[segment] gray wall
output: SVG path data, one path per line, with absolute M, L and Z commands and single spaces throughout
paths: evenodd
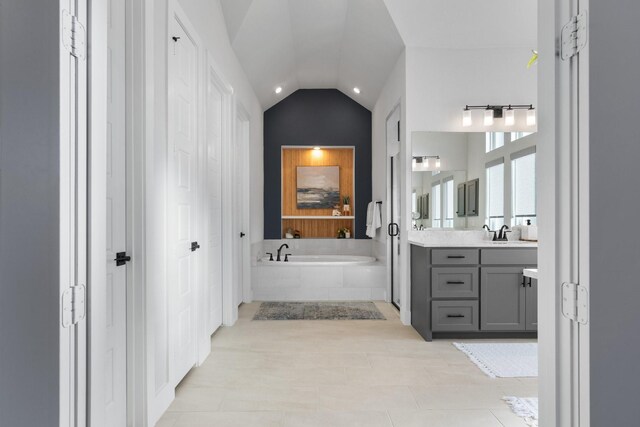
M 638 425 L 640 417 L 640 283 L 638 265 L 640 258 L 640 239 L 637 214 L 640 210 L 640 182 L 638 165 L 640 161 L 640 54 L 638 46 L 640 39 L 640 2 L 636 0 L 614 0 L 604 2 L 590 1 L 590 65 L 590 123 L 590 213 L 591 347 L 591 426 L 625 426 Z
M 59 372 L 58 249 L 58 152 L 59 148 L 58 75 L 58 44 L 60 39 L 58 27 L 58 2 L 47 0 L 0 0 L 0 397 L 0 426 L 57 426 L 59 414 L 58 381 Z
M 371 201 L 372 183 L 371 157 L 372 143 L 372 131 L 371 112 L 336 89 L 312 89 L 297 91 L 266 111 L 264 115 L 264 239 L 281 239 L 281 146 L 286 145 L 313 146 L 355 146 L 355 238 L 361 239 L 365 238 L 367 205 Z

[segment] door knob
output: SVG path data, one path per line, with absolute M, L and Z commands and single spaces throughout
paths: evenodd
M 191 248 L 189 249 L 193 252 L 200 248 L 200 246 L 197 241 L 191 243 Z
M 246 234 L 244 232 L 240 232 L 240 238 L 243 238 Z

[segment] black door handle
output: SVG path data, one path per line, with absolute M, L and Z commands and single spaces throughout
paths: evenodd
M 465 316 L 461 314 L 449 314 L 448 313 L 447 318 L 464 318 Z
M 240 238 L 243 238 L 246 234 L 244 232 L 240 232 Z
M 448 255 L 447 258 L 450 259 L 462 259 L 467 258 L 463 255 Z
M 388 226 L 388 232 L 389 236 L 394 237 L 398 236 L 399 234 L 399 225 L 396 223 L 390 223 Z
M 124 265 L 131 260 L 131 257 L 126 255 L 126 252 L 120 252 L 116 254 L 116 258 L 113 260 L 116 261 L 116 266 L 120 266 Z
M 446 284 L 454 285 L 458 285 L 465 284 L 465 282 L 463 281 L 447 281 Z
M 532 278 L 529 278 L 528 285 L 530 287 L 532 287 Z
M 200 248 L 200 246 L 197 241 L 191 243 L 191 248 L 189 249 L 193 252 Z
M 525 287 L 526 287 L 526 279 L 524 275 L 522 277 L 522 286 Z

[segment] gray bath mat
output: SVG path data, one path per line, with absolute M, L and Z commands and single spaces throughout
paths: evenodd
M 260 308 L 252 320 L 387 320 L 384 316 L 378 309 L 373 302 L 262 302 Z

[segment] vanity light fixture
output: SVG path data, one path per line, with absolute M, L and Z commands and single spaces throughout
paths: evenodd
M 494 123 L 494 110 L 490 109 L 486 109 L 484 112 L 484 125 L 487 126 L 492 126 Z
M 430 171 L 430 160 L 433 159 L 435 160 L 435 168 L 438 169 L 441 167 L 441 161 L 439 156 L 435 155 L 431 156 L 414 156 L 412 159 L 412 171 Z
M 515 123 L 515 110 L 510 106 L 504 111 L 505 126 L 513 126 Z
M 536 123 L 536 118 L 535 109 L 532 104 L 511 105 L 466 105 L 463 110 L 462 123 L 464 127 L 472 126 L 472 110 L 484 110 L 484 118 L 483 122 L 485 126 L 490 126 L 494 125 L 496 119 L 500 119 L 504 117 L 504 126 L 511 126 L 515 125 L 516 114 L 516 110 L 527 110 L 526 124 L 533 127 Z
M 317 151 L 321 149 L 321 147 L 317 146 L 316 146 L 312 149 Z
M 536 124 L 536 114 L 535 110 L 532 105 L 527 111 L 526 124 L 529 126 L 535 126 Z
M 468 127 L 472 125 L 472 123 L 471 110 L 467 107 L 463 110 L 463 114 L 462 123 L 463 127 Z
M 283 88 L 280 86 L 279 86 L 275 88 L 275 92 L 276 94 L 280 94 L 282 92 Z
M 354 87 L 353 90 L 356 94 L 360 94 L 361 91 L 360 90 L 358 87 Z

